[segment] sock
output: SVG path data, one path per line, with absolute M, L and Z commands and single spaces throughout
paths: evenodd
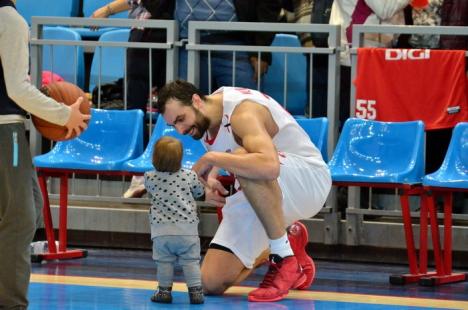
M 278 255 L 283 258 L 289 256 L 293 256 L 294 254 L 292 250 L 286 233 L 283 236 L 278 239 L 272 240 L 270 240 L 270 248 L 271 254 L 275 254 Z

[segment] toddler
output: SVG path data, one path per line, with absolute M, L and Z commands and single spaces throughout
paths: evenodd
M 198 219 L 195 199 L 203 195 L 204 189 L 194 172 L 181 168 L 183 149 L 180 141 L 172 137 L 164 136 L 155 143 L 152 160 L 155 170 L 145 172 L 145 187 L 151 198 L 151 206 L 149 214 L 151 229 L 151 236 L 153 243 L 153 257 L 157 265 L 157 278 L 159 282 L 158 289 L 151 298 L 152 302 L 165 303 L 172 303 L 171 293 L 173 284 L 174 264 L 177 260 L 182 267 L 188 288 L 190 304 L 200 304 L 205 302 L 201 283 L 200 264 L 200 240 L 198 234 Z

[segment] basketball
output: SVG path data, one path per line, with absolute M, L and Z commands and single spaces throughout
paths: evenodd
M 45 95 L 52 98 L 61 104 L 70 105 L 76 102 L 79 97 L 83 97 L 83 100 L 80 106 L 81 113 L 86 114 L 90 114 L 90 108 L 87 96 L 79 87 L 71 83 L 63 81 L 58 82 L 54 82 L 44 86 L 40 89 Z M 55 141 L 64 141 L 67 134 L 67 127 L 51 123 L 36 116 L 32 115 L 32 120 L 35 127 L 41 134 L 45 138 Z M 74 131 L 69 139 L 76 137 L 76 133 Z

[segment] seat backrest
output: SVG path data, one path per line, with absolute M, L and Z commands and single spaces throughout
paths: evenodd
M 296 120 L 299 124 L 309 136 L 311 140 L 321 153 L 324 161 L 328 161 L 327 149 L 328 141 L 328 119 L 325 117 L 321 117 L 319 118 L 300 118 Z
M 80 0 L 59 0 L 61 1 L 53 0 L 17 0 L 16 3 L 16 7 L 20 15 L 24 17 L 28 24 L 31 25 L 31 16 L 44 16 L 67 17 L 74 17 L 78 16 L 79 10 L 79 4 Z
M 92 169 L 81 164 L 94 166 L 107 170 L 120 170 L 123 163 L 128 160 L 139 156 L 143 151 L 143 112 L 140 110 L 108 110 L 92 109 L 92 116 L 88 128 L 79 137 L 66 141 L 58 142 L 48 154 L 53 155 L 63 153 L 67 154 L 67 168 L 80 169 Z
M 100 8 L 101 7 L 108 5 L 111 1 L 105 0 L 83 0 L 83 16 L 86 17 L 90 17 L 94 11 Z M 109 16 L 109 18 L 127 18 L 128 16 L 128 11 L 125 11 Z
M 84 90 L 84 77 L 85 73 L 84 62 L 84 52 L 83 47 L 62 45 L 44 45 L 43 52 L 43 70 L 48 70 L 61 76 L 64 80 L 77 85 Z M 43 39 L 76 41 L 81 41 L 80 35 L 72 29 L 64 27 L 44 27 L 43 32 Z
M 451 167 L 457 169 L 459 173 L 464 174 L 465 178 L 468 178 L 468 122 L 463 122 L 457 124 L 454 129 L 452 136 L 445 159 L 444 158 L 443 166 L 447 167 Z
M 434 173 L 428 176 L 424 180 L 436 186 L 460 188 L 468 188 L 468 122 L 462 122 L 457 124 L 454 128 L 444 161 L 439 169 Z M 440 182 L 440 184 L 436 183 Z
M 121 47 L 100 47 L 95 49 L 91 66 L 89 91 L 92 92 L 94 88 L 99 84 L 99 74 L 101 74 L 101 79 L 100 81 L 101 85 L 112 82 L 124 77 L 125 53 L 125 48 Z M 121 29 L 117 30 L 112 30 L 102 34 L 99 39 L 100 42 L 110 41 L 119 42 L 128 42 L 129 33 L 129 29 Z M 100 64 L 102 59 L 102 65 Z
M 383 122 L 353 118 L 349 118 L 345 123 L 329 165 L 334 181 L 354 181 L 358 182 L 369 181 L 381 183 L 420 183 L 424 174 L 424 146 L 425 140 L 424 125 L 422 121 L 402 122 Z
M 203 145 L 200 140 L 195 140 L 189 136 L 179 134 L 174 127 L 168 126 L 163 117 L 159 115 L 151 137 L 143 155 L 141 156 L 145 156 L 150 163 L 152 162 L 152 158 L 153 150 L 155 144 L 161 137 L 166 136 L 171 136 L 176 138 L 182 142 L 184 153 L 183 151 L 182 167 L 186 169 L 190 169 L 193 165 L 206 151 Z
M 304 115 L 307 102 L 307 86 L 306 57 L 301 53 L 286 53 L 272 52 L 272 63 L 264 77 L 263 82 L 264 92 L 272 97 L 282 105 L 286 104 L 286 108 L 292 115 Z M 301 47 L 300 41 L 296 35 L 288 34 L 276 34 L 271 46 L 278 46 Z M 286 71 L 287 81 L 286 87 L 284 83 L 285 70 Z M 286 88 L 286 99 L 284 89 Z

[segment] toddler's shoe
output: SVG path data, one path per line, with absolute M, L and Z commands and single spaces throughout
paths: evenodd
M 158 289 L 151 298 L 152 303 L 153 302 L 160 303 L 172 303 L 172 297 L 171 290 L 172 292 L 172 287 L 158 287 Z
M 204 302 L 204 296 L 202 286 L 193 286 L 195 287 L 190 287 L 188 288 L 189 294 L 190 303 L 193 304 L 203 304 Z

